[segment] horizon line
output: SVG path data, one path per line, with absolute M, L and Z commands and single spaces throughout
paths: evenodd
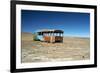
M 90 36 L 80 36 L 74 35 L 76 36 L 70 35 L 62 35 L 65 37 L 74 37 L 78 38 L 76 37 L 86 38 L 90 38 Z M 35 33 L 29 32 L 22 32 L 21 30 L 21 33 L 28 33 L 33 34 Z

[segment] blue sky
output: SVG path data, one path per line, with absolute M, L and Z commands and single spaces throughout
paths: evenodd
M 78 13 L 74 12 L 59 12 L 47 11 L 43 11 L 27 10 L 21 10 L 21 31 L 24 32 L 28 32 L 33 33 L 38 30 L 43 29 L 59 29 L 64 31 L 64 36 L 70 36 L 74 37 L 72 36 L 79 37 L 89 37 L 90 35 L 90 14 L 88 13 L 82 13 L 76 12 Z

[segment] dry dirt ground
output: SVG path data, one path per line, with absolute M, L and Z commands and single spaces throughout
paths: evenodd
M 88 38 L 84 38 L 68 37 L 64 37 L 63 39 L 63 43 L 50 43 L 37 41 L 33 41 L 33 35 L 30 33 L 22 33 L 21 48 L 21 59 L 22 63 L 26 63 L 37 62 L 43 62 L 58 61 L 66 61 L 71 60 L 69 61 L 76 60 L 85 60 L 90 58 L 90 39 Z

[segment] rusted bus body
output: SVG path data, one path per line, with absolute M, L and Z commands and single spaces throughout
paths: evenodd
M 44 41 L 49 42 L 50 42 L 51 37 L 49 36 L 44 36 Z
M 42 30 L 36 33 L 38 33 L 37 37 L 38 36 L 42 36 L 43 37 L 38 39 L 41 41 L 50 42 L 63 42 L 63 31 L 61 30 Z
M 44 36 L 44 41 L 49 42 L 63 42 L 63 37 L 59 36 Z
M 63 37 L 59 36 L 55 36 L 55 42 L 63 42 Z

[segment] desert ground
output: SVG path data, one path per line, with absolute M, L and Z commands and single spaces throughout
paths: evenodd
M 21 42 L 21 59 L 22 63 L 26 63 L 37 62 L 44 62 L 59 61 L 67 61 L 82 60 L 86 60 L 90 58 L 90 39 L 88 38 L 71 37 L 64 37 L 63 39 L 63 43 L 50 43 L 38 41 L 34 41 L 34 39 L 33 41 L 34 35 L 30 33 L 22 32 L 21 39 L 22 37 Z

